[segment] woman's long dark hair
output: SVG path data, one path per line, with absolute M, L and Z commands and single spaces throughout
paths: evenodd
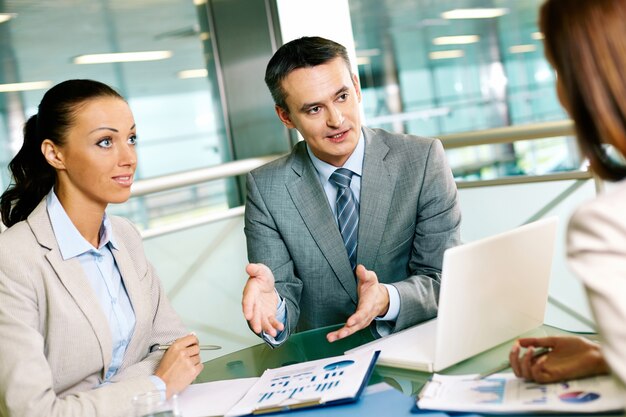
M 68 131 L 72 127 L 76 112 L 81 104 L 93 99 L 103 97 L 113 97 L 124 99 L 114 90 L 105 84 L 91 80 L 81 80 L 77 79 L 63 82 L 56 85 L 46 92 L 39 105 L 37 114 L 29 118 L 24 127 L 24 140 L 21 148 L 9 164 L 9 169 L 12 175 L 13 181 L 5 191 L 0 198 L 0 214 L 5 225 L 9 227 L 20 221 L 25 220 L 54 185 L 56 180 L 56 171 L 46 160 L 41 150 L 41 144 L 47 138 L 57 145 L 62 146 Z
M 606 144 L 616 148 L 622 155 L 626 154 L 626 0 L 547 0 L 541 9 L 539 25 L 544 35 L 546 56 L 556 69 L 561 87 L 561 94 L 566 103 L 567 109 L 575 123 L 578 143 L 585 156 L 589 158 L 592 169 L 605 179 L 616 180 L 626 178 L 626 166 L 617 162 L 607 154 Z

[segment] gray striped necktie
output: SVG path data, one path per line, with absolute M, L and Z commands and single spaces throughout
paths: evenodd
M 329 179 L 338 189 L 336 200 L 336 205 L 338 224 L 350 262 L 352 269 L 356 267 L 357 249 L 357 241 L 359 217 L 359 205 L 350 187 L 351 180 L 353 172 L 345 168 L 339 168 L 331 175 Z

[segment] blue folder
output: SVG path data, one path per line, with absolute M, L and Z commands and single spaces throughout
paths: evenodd
M 393 417 L 448 417 L 451 415 L 443 412 L 419 410 L 415 406 L 415 398 L 404 394 L 392 388 L 383 391 L 371 393 L 365 392 L 358 401 L 346 404 L 324 407 L 312 408 L 282 412 L 274 415 L 287 415 L 290 417 L 317 417 L 321 416 L 344 417 L 384 417 L 388 416 Z M 475 414 L 467 414 L 453 413 L 457 416 L 469 417 L 476 416 Z

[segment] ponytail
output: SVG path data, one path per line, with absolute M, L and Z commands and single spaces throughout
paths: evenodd
M 72 127 L 77 106 L 89 100 L 101 97 L 113 97 L 124 99 L 114 90 L 105 84 L 91 80 L 69 80 L 56 85 L 46 92 L 39 106 L 38 114 L 30 117 L 24 127 L 24 141 L 20 150 L 9 164 L 9 169 L 12 175 L 13 181 L 0 197 L 0 214 L 3 222 L 8 227 L 26 219 L 51 189 L 54 185 L 56 180 L 56 171 L 46 160 L 41 150 L 41 145 L 44 139 L 49 139 L 58 146 L 62 146 L 68 130 Z
M 54 169 L 46 161 L 40 149 L 42 140 L 38 139 L 37 126 L 37 115 L 33 115 L 24 126 L 24 144 L 8 166 L 14 181 L 0 197 L 0 211 L 3 221 L 7 227 L 25 219 L 34 209 L 54 185 L 56 174 Z

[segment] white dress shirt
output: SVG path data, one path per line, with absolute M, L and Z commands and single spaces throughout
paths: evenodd
M 111 336 L 113 349 L 110 363 L 103 383 L 107 383 L 118 371 L 122 363 L 125 353 L 133 334 L 136 319 L 134 311 L 119 270 L 112 253 L 110 249 L 118 249 L 108 217 L 104 214 L 100 230 L 99 247 L 96 248 L 84 238 L 76 228 L 68 216 L 53 189 L 47 196 L 47 209 L 53 229 L 63 260 L 74 258 L 78 259 L 93 290 L 111 329 Z M 153 375 L 151 379 L 157 388 L 164 392 L 166 388 L 165 383 L 158 377 Z

